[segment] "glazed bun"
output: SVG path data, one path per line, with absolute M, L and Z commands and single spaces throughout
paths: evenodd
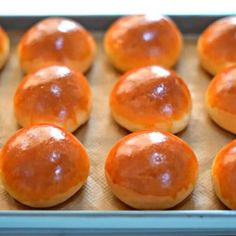
M 235 66 L 227 68 L 220 73 L 216 75 L 209 85 L 206 94 L 206 106 L 209 114 L 212 119 L 221 127 L 226 130 L 236 134 L 236 102 L 235 104 L 236 98 L 236 64 Z
M 236 190 L 235 186 L 236 180 L 236 140 L 233 140 L 222 148 L 218 153 L 215 158 L 212 167 L 212 178 L 215 190 L 216 193 L 219 198 L 227 207 L 231 209 L 236 210 Z
M 9 47 L 10 47 L 9 43 L 9 39 L 7 34 L 3 29 L 0 25 L 0 71 L 4 65 L 5 64 L 9 54 Z
M 105 50 L 110 60 L 116 68 L 122 71 L 127 71 L 142 66 L 157 64 L 169 68 L 173 66 L 176 63 L 181 51 L 182 45 L 182 36 L 179 30 L 173 21 L 169 17 L 158 16 L 154 17 L 142 15 L 138 15 L 134 16 L 128 16 L 122 17 L 115 21 L 108 30 L 105 35 L 104 44 Z
M 87 179 L 89 172 L 89 158 L 83 146 L 73 135 L 58 127 L 49 125 L 41 125 L 28 128 L 24 128 L 16 132 L 6 143 L 2 148 L 1 157 L 1 176 L 3 185 L 9 194 L 18 201 L 28 206 L 40 208 L 49 207 L 56 205 L 63 202 L 69 198 L 80 189 Z
M 198 51 L 200 62 L 202 66 L 205 70 L 211 74 L 215 75 L 216 74 L 226 67 L 236 64 L 236 17 L 227 17 L 216 21 L 206 28 L 199 38 L 198 43 Z
M 141 209 L 165 209 L 173 207 L 185 199 L 192 191 L 195 185 L 198 173 L 198 162 L 194 153 L 188 145 L 179 138 L 171 134 L 150 130 L 138 131 L 124 137 L 113 146 L 106 160 L 105 169 L 105 173 L 108 184 L 115 196 L 128 205 L 134 208 Z
M 69 19 L 59 18 L 50 18 L 41 21 L 29 29 L 22 38 L 18 46 L 18 55 L 20 64 L 24 72 L 29 73 L 46 66 L 55 65 L 64 65 L 82 73 L 86 72 L 94 59 L 96 48 L 95 42 L 91 34 L 78 23 Z
M 169 132 L 176 133 L 184 129 L 187 125 L 190 117 L 192 102 L 190 93 L 184 81 L 174 72 L 158 66 L 149 66 L 132 70 L 123 75 L 115 84 L 110 95 L 110 107 L 112 115 L 117 122 L 122 126 L 131 131 L 134 131 L 144 129 L 154 128 Z
M 51 123 L 64 128 L 71 132 L 75 131 L 79 126 L 85 123 L 88 119 L 90 114 L 92 101 L 92 96 L 90 87 L 86 79 L 83 75 L 64 66 L 49 66 L 27 75 L 18 86 L 14 98 L 14 108 L 16 117 L 19 124 L 24 127 L 29 127 L 36 124 L 45 123 Z

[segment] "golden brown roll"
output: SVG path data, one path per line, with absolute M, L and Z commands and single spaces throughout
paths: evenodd
M 216 75 L 209 85 L 206 94 L 206 106 L 209 114 L 212 119 L 221 127 L 235 134 L 236 134 L 236 102 L 235 104 L 236 98 L 236 64 L 235 66 L 227 68 L 220 73 Z
M 115 120 L 122 126 L 131 131 L 150 128 L 154 128 L 169 132 L 176 133 L 185 128 L 188 123 L 190 117 L 192 102 L 190 93 L 184 81 L 174 72 L 158 66 L 148 66 L 146 67 L 138 68 L 124 74 L 115 84 L 110 95 L 110 109 Z
M 71 132 L 75 131 L 79 126 L 85 123 L 88 119 L 90 114 L 92 101 L 92 95 L 90 87 L 86 79 L 83 75 L 64 66 L 49 66 L 27 75 L 18 86 L 14 98 L 14 108 L 16 117 L 19 124 L 24 127 L 28 127 L 36 124 L 45 123 L 51 123 L 62 127 Z
M 7 34 L 0 25 L 0 70 L 1 70 L 5 63 L 8 57 L 9 53 L 9 47 L 10 47 L 9 43 L 9 39 Z
M 83 146 L 73 135 L 58 127 L 50 125 L 39 125 L 28 128 L 24 128 L 16 132 L 6 143 L 2 148 L 1 157 L 1 178 L 6 191 L 14 198 L 20 202 L 26 205 L 39 208 L 50 207 L 65 201 L 80 189 L 88 177 L 90 164 L 88 156 Z
M 107 181 L 111 189 L 115 196 L 128 205 L 138 209 L 165 209 L 173 207 L 185 199 L 192 191 L 195 185 L 198 173 L 198 162 L 194 153 L 188 145 L 179 138 L 171 134 L 152 130 L 144 130 L 135 132 L 126 136 L 117 142 L 112 148 L 106 160 L 105 169 L 105 173 Z
M 84 73 L 90 66 L 95 56 L 96 46 L 91 34 L 78 23 L 69 19 L 59 18 L 50 18 L 41 21 L 29 29 L 23 36 L 18 46 L 18 55 L 20 64 L 24 72 L 28 73 L 39 69 L 42 67 L 53 65 L 64 65 L 82 73 Z
M 236 210 L 236 190 L 235 186 L 236 182 L 236 140 L 233 140 L 222 148 L 217 154 L 214 160 L 212 167 L 212 178 L 215 190 L 216 193 L 219 198 L 228 208 Z
M 108 30 L 105 35 L 104 44 L 105 50 L 110 60 L 116 68 L 122 71 L 126 71 L 132 69 L 142 66 L 157 64 L 169 68 L 175 64 L 180 54 L 182 46 L 182 36 L 179 30 L 173 21 L 169 18 L 161 16 L 153 17 L 142 15 L 138 15 L 134 16 L 130 16 L 122 17 L 115 21 Z
M 198 42 L 198 51 L 200 62 L 203 68 L 210 73 L 214 75 L 221 71 L 223 69 L 236 63 L 236 17 L 228 17 L 220 19 L 214 22 L 206 28 L 200 36 Z

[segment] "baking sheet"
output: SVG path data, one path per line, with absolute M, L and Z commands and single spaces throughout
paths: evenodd
M 103 33 L 93 32 L 98 46 L 97 56 L 93 66 L 87 75 L 93 91 L 93 110 L 89 122 L 77 130 L 74 134 L 85 146 L 91 159 L 91 164 L 90 175 L 84 187 L 70 199 L 64 203 L 49 209 L 56 210 L 132 210 L 114 197 L 106 183 L 104 175 L 104 164 L 107 153 L 115 142 L 128 133 L 127 131 L 116 124 L 111 118 L 108 105 L 108 97 L 112 86 L 121 74 L 114 69 L 107 59 L 102 46 Z M 188 142 L 198 156 L 200 165 L 198 182 L 194 192 L 183 202 L 174 208 L 174 210 L 214 210 L 226 209 L 215 196 L 211 182 L 210 170 L 213 159 L 218 150 L 225 144 L 234 138 L 234 136 L 215 125 L 209 118 L 204 106 L 204 93 L 211 79 L 212 78 L 199 67 L 196 49 L 196 36 L 186 36 L 184 40 L 184 48 L 180 59 L 176 67 L 177 72 L 181 75 L 190 88 L 193 100 L 193 107 L 192 116 L 189 125 L 185 130 L 178 134 L 178 136 Z M 22 74 L 17 61 L 16 52 L 16 45 L 23 32 L 9 31 L 11 39 L 11 52 L 10 57 L 6 66 L 0 73 L 0 147 L 19 127 L 15 119 L 13 111 L 13 97 L 17 86 L 22 78 Z M 24 206 L 13 199 L 5 192 L 0 183 L 0 210 L 26 210 L 31 208 Z

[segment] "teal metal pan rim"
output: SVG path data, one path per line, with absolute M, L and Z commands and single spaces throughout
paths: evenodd
M 33 230 L 73 230 L 85 231 L 88 230 L 115 230 L 119 229 L 126 230 L 150 230 L 155 231 L 166 230 L 170 231 L 193 230 L 197 231 L 212 230 L 219 232 L 222 231 L 226 233 L 233 230 L 236 234 L 236 211 L 229 210 L 217 211 L 198 210 L 178 211 L 96 211 L 49 211 L 42 210 L 38 211 L 0 211 L 0 233 L 3 230 L 18 230 L 22 229 Z

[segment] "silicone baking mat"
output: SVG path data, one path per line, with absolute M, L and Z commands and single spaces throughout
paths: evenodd
M 66 202 L 50 209 L 57 210 L 130 210 L 130 208 L 114 197 L 106 183 L 104 175 L 104 164 L 106 156 L 108 152 L 114 143 L 129 132 L 117 125 L 112 119 L 110 115 L 108 103 L 109 93 L 115 81 L 119 78 L 120 74 L 109 62 L 104 52 L 103 45 L 103 33 L 97 32 L 93 34 L 96 40 L 98 48 L 96 59 L 89 72 L 86 74 L 93 91 L 93 108 L 90 121 L 77 130 L 74 134 L 85 146 L 89 154 L 91 161 L 90 175 L 84 187 L 76 194 Z M 186 36 L 184 39 L 184 47 L 179 61 L 175 68 L 185 81 L 189 87 L 192 95 L 193 103 L 193 107 L 191 119 L 187 128 L 176 135 L 188 142 L 198 156 L 200 165 L 198 182 L 192 194 L 184 201 L 173 209 L 176 210 L 202 210 L 225 209 L 216 197 L 212 188 L 210 172 L 212 162 L 215 155 L 222 146 L 234 138 L 234 136 L 215 125 L 208 117 L 204 104 L 204 95 L 207 87 L 212 77 L 204 72 L 199 65 L 196 50 L 197 37 L 193 36 Z M 23 32 L 9 31 L 11 39 L 11 53 L 8 62 L 5 67 L 0 73 L 0 147 L 19 127 L 15 119 L 13 109 L 13 98 L 16 88 L 23 76 L 18 64 L 16 50 L 16 46 Z M 0 183 L 0 210 L 25 210 L 30 208 L 24 206 L 13 199 L 5 192 Z

